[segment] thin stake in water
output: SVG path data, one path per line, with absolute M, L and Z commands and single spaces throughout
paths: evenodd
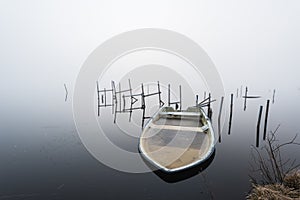
M 122 106 L 121 101 L 122 103 L 121 96 L 121 92 L 122 94 L 121 88 L 121 84 L 119 81 L 119 109 L 121 113 Z
M 182 108 L 182 94 L 181 85 L 179 85 L 179 97 L 180 95 L 179 100 L 180 98 L 179 103 L 180 104 L 179 109 L 181 112 Z
M 142 108 L 143 111 L 142 118 L 143 116 L 142 121 L 142 130 L 144 128 L 145 114 L 146 108 L 145 101 L 145 97 L 143 83 L 141 85 L 142 94 L 141 92 Z
M 161 99 L 161 95 L 160 84 L 158 80 L 157 82 L 158 88 L 159 102 L 159 107 L 161 107 L 165 104 L 164 103 Z
M 208 108 L 207 113 L 209 118 L 211 119 L 210 112 L 211 114 L 210 105 L 211 99 L 211 95 L 209 92 L 208 102 L 208 106 L 207 104 Z
M 259 147 L 259 138 L 260 126 L 261 118 L 263 107 L 264 106 L 260 106 L 258 119 L 257 124 L 256 140 L 256 147 Z
M 245 112 L 247 105 L 246 107 L 247 99 L 248 88 L 246 87 L 245 91 L 244 102 L 244 110 Z
M 168 84 L 168 105 L 170 108 L 170 84 Z
M 267 139 L 266 138 L 267 126 L 268 118 L 269 108 L 270 100 L 267 100 L 266 111 L 265 115 L 264 130 L 263 140 Z
M 97 101 L 98 99 L 97 104 L 97 113 L 99 117 L 100 115 L 100 99 L 99 88 L 99 84 L 97 80 L 96 84 L 97 88 Z
M 67 101 L 68 95 L 68 91 L 66 85 L 67 84 L 64 84 L 65 92 L 65 103 Z
M 223 95 L 221 98 L 220 107 L 218 119 L 218 129 L 219 139 L 219 143 L 221 143 L 221 118 L 223 103 L 224 99 Z
M 230 135 L 231 131 L 232 120 L 233 106 L 233 94 L 231 94 L 230 112 L 229 122 L 228 135 Z
M 274 104 L 275 100 L 275 92 L 276 92 L 274 88 L 273 93 L 272 100 L 272 104 Z

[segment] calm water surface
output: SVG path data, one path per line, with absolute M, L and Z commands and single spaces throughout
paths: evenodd
M 45 99 L 44 103 L 51 106 L 46 108 L 40 103 L 22 109 L 18 106 L 14 109 L 2 107 L 2 111 L 8 115 L 1 115 L 0 137 L 0 199 L 109 199 L 238 199 L 244 199 L 249 190 L 251 185 L 249 181 L 251 156 L 251 145 L 255 145 L 256 125 L 259 107 L 266 104 L 266 99 L 270 99 L 272 95 L 272 90 L 261 91 L 256 93 L 264 97 L 260 99 L 250 99 L 247 104 L 247 110 L 243 112 L 243 99 L 234 95 L 234 108 L 231 135 L 228 135 L 228 121 L 225 121 L 225 125 L 222 131 L 222 143 L 217 143 L 215 153 L 213 157 L 200 173 L 200 169 L 193 169 L 190 173 L 174 176 L 166 176 L 160 173 L 132 174 L 117 171 L 102 164 L 92 157 L 82 144 L 77 133 L 73 120 L 70 97 L 66 103 L 61 96 L 50 99 Z M 278 134 L 279 141 L 285 142 L 299 132 L 299 105 L 300 95 L 298 90 L 292 91 L 282 91 L 278 90 L 275 99 L 275 103 L 270 105 L 269 130 L 274 130 L 278 124 L 281 124 Z M 110 139 L 120 147 L 130 151 L 137 152 L 138 139 L 125 137 L 118 140 L 117 135 L 123 134 L 111 123 Z M 283 152 L 285 156 L 300 159 L 299 148 L 288 148 Z M 224 107 L 229 107 L 228 100 L 233 90 L 226 93 Z M 217 124 L 213 122 L 216 132 Z M 222 115 L 230 115 L 226 112 Z M 263 144 L 262 138 L 259 144 Z

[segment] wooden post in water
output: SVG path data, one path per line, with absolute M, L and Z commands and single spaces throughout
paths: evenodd
M 171 103 L 170 105 L 170 84 L 168 84 L 168 105 L 170 108 Z
M 141 85 L 142 94 L 141 92 L 141 99 L 142 103 L 141 107 L 143 111 L 142 118 L 142 130 L 144 128 L 145 114 L 146 110 L 145 101 L 145 97 L 143 83 Z
M 274 104 L 275 100 L 275 88 L 273 91 L 272 104 Z
M 68 92 L 66 84 L 64 82 L 65 94 L 65 103 L 67 100 L 68 96 Z
M 98 98 L 97 104 L 98 116 L 100 116 L 100 102 L 99 89 L 99 85 L 98 81 L 96 82 L 97 88 L 97 100 Z
M 130 97 L 130 103 L 129 118 L 129 122 L 131 122 L 132 114 L 133 99 L 134 99 L 132 95 L 132 91 L 131 82 L 129 78 L 128 80 L 129 89 Z
M 239 89 L 237 87 L 236 94 L 236 98 L 238 98 L 238 94 L 239 90 L 238 92 Z
M 247 86 L 245 90 L 244 104 L 244 112 L 246 110 L 247 96 L 248 90 Z
M 229 122 L 228 135 L 230 135 L 231 131 L 232 119 L 233 105 L 233 94 L 231 94 L 230 107 L 230 113 Z
M 212 120 L 212 116 L 213 112 L 211 107 L 209 110 L 210 120 Z
M 182 108 L 182 94 L 181 85 L 179 85 L 179 98 L 180 100 L 179 101 L 180 105 L 179 109 L 181 112 Z
M 157 83 L 158 88 L 159 102 L 159 108 L 163 106 L 162 103 L 161 97 L 160 84 L 158 80 Z
M 219 112 L 218 121 L 218 129 L 219 139 L 219 143 L 221 143 L 221 117 L 223 104 L 224 98 L 222 95 L 221 99 Z
M 119 108 L 121 113 L 122 108 L 122 104 L 121 101 L 122 103 L 122 99 L 121 96 L 122 98 L 121 91 L 121 84 L 119 81 Z
M 265 115 L 264 130 L 263 140 L 267 139 L 266 138 L 267 126 L 268 118 L 269 108 L 270 100 L 267 100 L 266 111 Z
M 123 95 L 123 112 L 125 112 L 126 106 L 126 101 L 124 93 Z
M 118 106 L 117 94 L 117 90 L 115 84 L 115 82 L 113 81 L 111 81 L 112 90 L 113 96 L 113 98 L 114 102 L 113 100 L 114 119 L 114 123 L 116 123 L 117 112 Z
M 196 107 L 198 104 L 198 95 L 196 95 Z
M 211 118 L 210 113 L 211 112 L 210 107 L 211 99 L 211 95 L 209 92 L 208 102 L 208 106 L 207 104 L 208 108 L 208 112 L 207 110 L 208 118 L 212 119 Z
M 261 118 L 263 107 L 264 106 L 260 106 L 258 119 L 257 123 L 257 127 L 256 140 L 256 147 L 259 147 L 259 138 L 260 126 Z
M 112 93 L 112 98 L 111 96 L 112 100 L 112 114 L 114 114 L 116 100 L 115 99 L 116 97 L 114 81 L 111 81 Z
M 104 105 L 106 108 L 106 88 L 104 88 Z

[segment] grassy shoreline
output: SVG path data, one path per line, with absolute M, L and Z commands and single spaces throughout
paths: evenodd
M 300 200 L 300 170 L 296 170 L 296 171 L 290 173 L 286 175 L 285 176 L 283 183 L 266 184 L 266 185 L 253 184 L 253 187 L 250 193 L 247 197 L 248 200 L 292 200 L 297 199 L 295 200 Z

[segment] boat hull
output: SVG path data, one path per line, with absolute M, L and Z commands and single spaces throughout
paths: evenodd
M 164 107 L 159 110 L 145 126 L 140 139 L 139 149 L 144 158 L 157 168 L 167 172 L 174 172 L 184 170 L 204 162 L 206 160 L 214 153 L 214 133 L 210 122 L 202 109 L 194 107 L 195 108 L 189 108 L 185 111 L 176 111 L 169 107 Z

